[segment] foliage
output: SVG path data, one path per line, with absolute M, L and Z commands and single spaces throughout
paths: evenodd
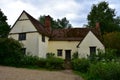
M 90 65 L 90 63 L 88 59 L 83 58 L 81 59 L 73 59 L 72 62 L 72 66 L 75 71 L 79 71 L 84 73 L 87 72 Z
M 36 64 L 38 63 L 39 59 L 37 56 L 25 55 L 24 55 L 21 60 L 20 63 L 20 64 L 22 67 L 33 66 L 38 66 Z
M 11 38 L 0 38 L 0 64 L 9 65 L 17 65 L 21 59 L 23 55 L 22 54 L 21 50 L 22 46 L 19 42 Z
M 100 27 L 102 34 L 108 32 L 116 31 L 120 31 L 120 24 L 119 26 L 120 22 L 120 18 L 119 17 L 115 18 L 115 9 L 112 9 L 110 8 L 108 3 L 104 1 L 102 2 L 101 2 L 95 5 L 94 3 L 91 10 L 91 11 L 88 15 L 87 17 L 88 21 L 88 27 L 95 27 L 96 22 L 99 22 L 100 23 Z
M 39 58 L 39 62 L 38 60 L 36 65 L 41 68 L 46 68 L 46 66 L 47 60 L 44 58 Z
M 101 62 L 96 63 L 98 64 L 92 64 L 89 69 L 89 76 L 88 80 L 120 80 L 120 76 L 119 78 L 120 72 L 120 63 L 110 62 L 105 63 Z
M 61 20 L 59 19 L 57 19 L 57 22 L 59 26 L 58 28 L 62 29 L 67 28 L 71 28 L 72 26 L 69 22 L 66 17 L 62 18 Z
M 55 57 L 55 54 L 53 53 L 47 53 L 46 56 L 46 58 L 51 58 Z
M 88 58 L 92 63 L 96 63 L 100 61 L 108 61 L 108 62 L 116 59 L 117 55 L 116 57 L 116 50 L 114 49 L 109 49 L 109 48 L 105 50 L 105 52 L 99 49 L 98 50 L 98 54 L 95 54 L 91 56 L 88 56 Z
M 64 60 L 60 58 L 53 57 L 51 58 L 47 58 L 46 61 L 46 68 L 52 70 L 54 69 L 59 70 L 64 69 L 63 63 L 64 65 Z
M 7 37 L 10 29 L 10 27 L 7 23 L 7 21 L 6 23 L 7 18 L 1 10 L 0 8 L 0 37 L 3 38 Z
M 71 28 L 72 26 L 69 22 L 65 16 L 64 18 L 55 20 L 51 17 L 51 28 L 54 29 L 58 29 Z M 45 15 L 39 17 L 39 20 L 44 26 L 45 22 Z
M 64 65 L 64 60 L 60 58 L 53 57 L 52 55 L 52 58 L 50 53 L 50 56 L 46 58 L 40 58 L 36 56 L 26 55 L 21 59 L 20 64 L 19 66 L 24 67 L 32 67 L 30 66 L 40 68 L 45 68 L 51 70 L 60 70 L 64 68 L 63 63 Z
M 72 59 L 78 59 L 79 58 L 78 53 L 79 52 L 75 52 L 74 54 L 73 52 Z
M 114 59 L 115 60 L 117 56 L 116 55 L 116 50 L 114 49 L 106 49 L 104 56 L 104 59 L 107 61 L 112 61 Z
M 120 44 L 119 46 L 120 40 L 120 32 L 110 32 L 112 33 L 108 33 L 103 35 L 105 47 L 108 48 L 116 49 L 118 54 L 116 54 L 120 56 Z

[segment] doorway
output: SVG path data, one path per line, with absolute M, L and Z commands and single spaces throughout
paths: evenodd
M 65 60 L 71 60 L 71 50 L 65 50 Z

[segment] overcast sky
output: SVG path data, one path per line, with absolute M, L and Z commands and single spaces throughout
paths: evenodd
M 19 16 L 22 12 L 24 10 L 34 17 L 34 18 L 39 19 L 37 18 L 41 15 L 49 15 L 55 19 L 60 19 L 64 17 L 65 17 L 69 20 L 73 27 L 83 27 L 84 24 L 87 24 L 87 16 L 91 10 L 92 5 L 95 4 L 99 3 L 99 2 L 103 1 L 103 0 L 0 0 L 0 8 L 7 17 L 8 19 L 8 24 L 12 26 L 15 22 Z M 109 7 L 113 9 L 115 9 L 117 17 L 118 16 L 120 16 L 120 0 L 105 0 L 104 1 L 107 1 L 109 3 Z

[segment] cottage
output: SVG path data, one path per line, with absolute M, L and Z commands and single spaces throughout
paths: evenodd
M 11 29 L 10 34 L 9 32 L 9 37 L 11 37 L 17 40 L 24 45 L 22 49 L 25 54 L 29 54 L 31 55 L 45 58 L 46 57 L 46 53 L 55 53 L 55 56 L 65 59 L 71 59 L 73 54 L 73 53 L 78 52 L 79 58 L 86 57 L 91 54 L 93 53 L 97 53 L 98 52 L 97 49 L 101 49 L 104 50 L 104 46 L 101 41 L 101 36 L 98 23 L 96 26 L 96 28 L 77 28 L 61 29 L 57 29 L 53 30 L 51 29 L 51 25 L 50 16 L 46 16 L 45 20 L 45 24 L 44 25 L 42 24 L 25 11 L 24 10 L 16 21 Z

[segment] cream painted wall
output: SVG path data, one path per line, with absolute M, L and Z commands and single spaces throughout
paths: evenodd
M 63 53 L 61 58 L 65 59 L 65 50 L 71 50 L 71 58 L 74 52 L 77 52 L 77 47 L 76 46 L 78 45 L 79 41 L 49 41 L 48 46 L 49 44 L 48 49 L 47 53 L 48 51 L 50 54 L 50 52 L 55 53 L 55 56 L 57 56 L 57 51 L 58 49 L 62 49 L 62 51 Z
M 20 17 L 16 23 L 13 27 L 9 34 L 9 37 L 11 37 L 17 40 L 18 40 L 18 37 L 19 33 L 24 33 L 25 31 L 26 35 L 26 40 L 18 41 L 21 42 L 24 46 L 22 47 L 26 48 L 26 54 L 27 54 L 40 57 L 44 57 L 45 59 L 46 56 L 48 44 L 48 39 L 50 38 L 46 37 L 45 38 L 45 42 L 42 42 L 42 38 L 41 33 L 40 35 L 34 26 L 28 18 L 24 12 Z
M 24 12 L 13 27 L 11 31 L 9 32 L 12 33 L 17 33 L 26 32 L 33 31 L 37 31 L 33 25 L 30 21 L 29 19 L 28 21 L 28 18 L 25 14 Z M 21 20 L 22 19 L 24 20 Z
M 84 57 L 87 58 L 87 55 L 90 55 L 90 51 L 89 47 L 96 46 L 96 49 L 100 49 L 104 51 L 104 45 L 97 39 L 99 38 L 95 38 L 97 37 L 90 31 L 89 32 L 80 44 L 78 50 L 79 56 L 80 58 Z M 95 52 L 98 53 L 98 52 L 99 51 Z
M 39 55 L 37 56 L 44 58 L 46 58 L 46 55 L 48 47 L 48 42 L 49 38 L 47 37 L 45 37 L 45 42 L 42 42 L 42 35 L 39 35 L 39 42 L 38 40 L 39 44 L 39 47 L 38 45 L 39 51 Z
M 39 33 L 38 32 L 34 33 L 26 33 L 26 40 L 18 41 L 23 44 L 23 48 L 26 48 L 26 54 L 33 55 L 34 56 L 38 56 L 39 51 L 38 46 L 39 46 L 39 42 L 38 39 L 39 41 L 38 35 L 39 37 Z M 18 34 L 13 34 L 8 36 L 11 37 L 16 40 L 18 40 Z

